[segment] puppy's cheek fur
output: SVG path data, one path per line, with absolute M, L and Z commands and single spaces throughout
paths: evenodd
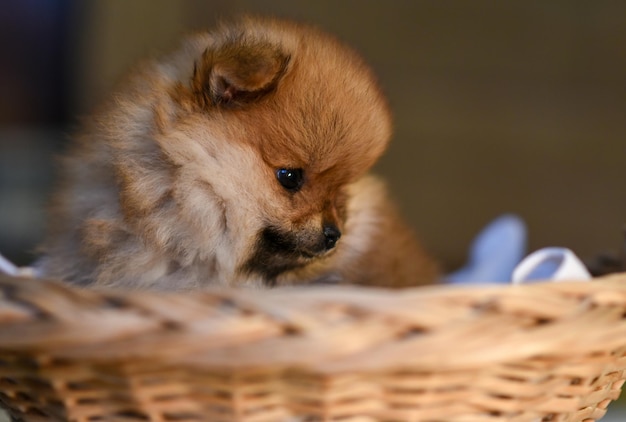
M 245 251 L 250 249 L 253 241 L 253 233 L 257 233 L 261 228 L 268 215 L 275 215 L 280 204 L 270 199 L 274 196 L 274 181 L 271 173 L 263 165 L 257 154 L 250 148 L 233 143 L 223 142 L 218 155 L 210 164 L 203 160 L 196 161 L 186 177 L 179 177 L 176 201 L 183 210 L 183 219 L 186 227 L 193 227 L 191 236 L 199 238 L 197 247 L 219 255 L 230 253 L 232 257 L 222 257 L 233 261 L 233 267 L 240 264 L 237 257 L 243 256 Z

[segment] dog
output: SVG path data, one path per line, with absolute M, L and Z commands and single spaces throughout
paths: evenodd
M 431 283 L 437 279 L 437 263 L 423 250 L 389 198 L 384 184 L 368 172 L 387 147 L 393 130 L 390 109 L 371 69 L 357 53 L 333 37 L 311 26 L 276 19 L 246 17 L 185 39 L 178 49 L 162 58 L 141 63 L 106 102 L 87 119 L 60 162 L 61 178 L 51 200 L 46 238 L 41 246 L 40 273 L 83 286 L 171 290 L 190 290 L 212 285 L 265 287 L 319 283 L 401 287 Z

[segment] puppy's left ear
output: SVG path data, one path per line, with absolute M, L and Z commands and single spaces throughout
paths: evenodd
M 289 56 L 281 51 L 278 47 L 267 44 L 246 44 L 237 42 L 229 45 L 225 45 L 214 50 L 209 49 L 205 51 L 200 61 L 195 64 L 192 82 L 192 89 L 197 101 L 204 107 L 219 106 L 238 107 L 256 101 L 274 90 L 285 71 L 289 62 Z

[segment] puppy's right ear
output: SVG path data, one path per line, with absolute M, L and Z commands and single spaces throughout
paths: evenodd
M 273 91 L 286 70 L 290 58 L 277 47 L 269 44 L 244 44 L 239 41 L 216 50 L 206 49 L 200 61 L 195 63 L 192 81 L 192 88 L 195 98 L 204 107 L 217 106 L 238 107 L 257 100 Z

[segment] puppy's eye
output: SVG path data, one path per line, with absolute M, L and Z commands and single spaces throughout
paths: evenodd
M 280 184 L 286 189 L 290 191 L 296 191 L 300 189 L 302 185 L 303 181 L 303 169 L 291 169 L 283 168 L 276 171 L 276 176 Z

